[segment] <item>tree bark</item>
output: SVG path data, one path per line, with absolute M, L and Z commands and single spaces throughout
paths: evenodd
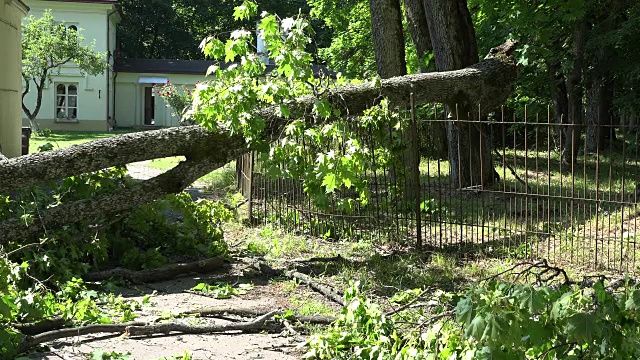
M 406 75 L 407 71 L 406 66 L 404 41 L 401 9 L 399 0 L 370 0 L 370 6 L 372 21 L 372 32 L 375 52 L 375 56 L 378 75 L 384 79 L 399 76 Z
M 478 62 L 478 56 L 475 32 L 466 0 L 423 0 L 424 7 L 436 62 L 437 71 L 444 71 L 462 69 Z M 450 165 L 450 178 L 453 185 L 460 188 L 477 185 L 485 187 L 491 186 L 495 181 L 493 164 L 489 142 L 481 127 L 474 124 L 455 121 L 448 121 L 447 126 L 448 150 Z M 472 120 L 476 114 L 480 115 L 486 109 L 495 109 L 498 104 L 478 100 L 461 95 L 446 102 L 447 119 L 454 120 Z M 481 107 L 479 112 L 477 106 Z
M 567 122 L 568 114 L 568 98 L 565 78 L 560 65 L 559 61 L 551 61 L 547 60 L 546 62 L 547 72 L 553 83 L 553 89 L 552 93 L 554 122 L 559 125 L 549 128 L 553 135 L 553 139 L 556 149 L 563 149 L 563 129 L 560 125 Z
M 409 31 L 419 59 L 421 72 L 426 72 L 435 70 L 435 66 L 432 61 L 428 67 L 424 65 L 424 61 L 427 54 L 433 51 L 428 24 L 425 12 L 423 0 L 405 0 L 404 4 Z M 426 129 L 418 128 L 421 134 L 425 133 L 428 140 L 430 153 L 428 155 L 434 158 L 442 159 L 447 157 L 448 144 L 447 140 L 445 123 L 437 121 L 425 124 Z
M 370 0 L 370 6 L 372 21 L 372 31 L 378 75 L 384 79 L 397 76 L 402 76 L 407 74 L 401 6 L 399 0 Z M 415 158 L 418 156 L 417 143 L 413 138 L 416 134 L 407 129 L 402 134 L 405 147 L 403 151 L 404 194 L 407 201 L 417 201 L 419 193 L 419 184 L 414 181 L 417 177 L 412 175 L 419 172 L 419 161 Z M 391 176 L 395 178 L 397 174 L 396 169 L 391 168 Z
M 0 222 L 0 245 L 12 241 L 32 239 L 42 233 L 44 228 L 49 229 L 82 221 L 99 221 L 101 217 L 125 212 L 170 193 L 179 192 L 197 179 L 249 151 L 243 139 L 224 132 L 208 131 L 199 126 L 185 126 L 166 129 L 120 135 L 90 142 L 55 151 L 33 154 L 11 159 L 0 160 L 0 194 L 6 194 L 23 186 L 36 185 L 75 175 L 133 162 L 170 156 L 184 155 L 187 159 L 165 173 L 114 193 L 40 210 L 35 221 L 27 226 L 21 219 L 13 218 Z M 380 87 L 372 87 L 370 83 L 346 86 L 334 89 L 328 94 L 328 100 L 341 110 L 342 114 L 357 115 L 386 97 L 393 106 L 409 106 L 409 94 L 413 92 L 416 105 L 435 102 L 454 103 L 461 97 L 471 102 L 490 104 L 486 109 L 494 108 L 506 99 L 517 76 L 517 67 L 510 57 L 517 44 L 507 43 L 491 54 L 482 62 L 465 69 L 454 71 L 409 75 L 382 80 Z M 264 136 L 268 139 L 276 138 L 291 120 L 277 118 L 275 108 L 257 109 L 256 115 L 268 120 Z M 305 97 L 289 104 L 293 112 L 311 114 L 315 98 Z
M 615 140 L 615 129 L 613 126 L 612 113 L 613 88 L 611 81 L 602 76 L 595 76 L 592 80 L 587 95 L 587 110 L 585 118 L 585 123 L 587 124 L 586 139 L 586 145 L 587 151 L 592 153 L 605 148 L 611 141 Z
M 419 59 L 421 68 L 421 72 L 426 72 L 430 70 L 423 66 L 424 64 L 424 59 L 428 52 L 432 52 L 433 48 L 431 42 L 430 34 L 425 13 L 424 5 L 422 0 L 404 0 L 405 10 L 409 33 L 411 37 Z
M 574 62 L 571 71 L 567 80 L 568 106 L 568 125 L 564 129 L 564 147 L 562 157 L 563 163 L 573 168 L 579 152 L 579 148 L 581 133 L 581 126 L 583 122 L 583 101 L 584 93 L 581 86 L 583 70 L 586 36 L 588 25 L 586 19 L 582 19 L 577 25 L 574 36 L 573 43 Z

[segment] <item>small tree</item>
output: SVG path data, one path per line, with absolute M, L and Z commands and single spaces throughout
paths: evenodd
M 94 51 L 95 44 L 85 45 L 84 40 L 78 30 L 72 27 L 66 28 L 61 22 L 56 22 L 50 11 L 46 11 L 40 19 L 30 16 L 23 28 L 22 45 L 22 76 L 25 84 L 22 95 L 22 108 L 30 122 L 30 126 L 34 128 L 35 119 L 40 110 L 44 86 L 47 82 L 51 82 L 51 76 L 59 72 L 62 65 L 73 62 L 77 65 L 82 75 L 97 75 L 102 73 L 108 66 L 105 53 L 98 53 Z M 25 105 L 25 97 L 30 90 L 32 81 L 35 86 L 37 95 L 35 107 L 31 110 Z
M 189 110 L 190 110 L 193 99 L 192 90 L 186 88 L 184 85 L 180 86 L 175 85 L 168 80 L 166 83 L 154 85 L 154 91 L 166 102 L 166 106 L 171 108 L 172 114 L 178 118 L 181 125 L 194 125 L 195 123 L 191 117 L 187 116 Z

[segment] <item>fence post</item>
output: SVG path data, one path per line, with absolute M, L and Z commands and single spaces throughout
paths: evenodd
M 253 210 L 252 212 L 253 204 L 253 188 L 254 166 L 254 154 L 253 150 L 250 154 L 250 158 L 248 166 L 249 170 L 248 181 L 248 199 L 247 197 L 248 205 L 248 220 L 250 225 L 254 225 Z
M 420 161 L 419 140 L 415 111 L 414 92 L 410 93 L 410 119 L 411 123 L 410 127 L 412 134 L 411 133 L 412 148 L 414 151 L 413 157 L 414 163 L 411 167 L 411 171 L 409 175 L 413 177 L 411 182 L 415 188 L 413 192 L 415 195 L 415 207 L 416 229 L 416 248 L 418 251 L 422 250 L 421 201 L 420 171 L 419 168 Z

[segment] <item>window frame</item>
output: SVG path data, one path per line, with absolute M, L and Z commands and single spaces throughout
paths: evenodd
M 71 82 L 56 82 L 54 89 L 54 117 L 56 121 L 78 121 L 78 116 L 79 108 L 78 103 L 79 83 Z M 75 105 L 71 107 L 70 100 L 75 97 Z M 59 87 L 64 86 L 64 92 L 59 94 Z M 75 112 L 75 116 L 71 117 L 69 115 L 74 108 Z M 71 87 L 75 87 L 75 94 L 71 94 Z M 60 111 L 63 110 L 66 116 L 60 116 Z M 61 99 L 63 99 L 61 103 Z

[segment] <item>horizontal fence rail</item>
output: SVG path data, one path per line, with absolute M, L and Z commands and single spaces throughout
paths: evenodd
M 449 251 L 464 256 L 497 256 L 527 258 L 544 258 L 557 263 L 565 263 L 590 269 L 638 272 L 640 206 L 640 168 L 639 143 L 640 127 L 637 121 L 621 123 L 613 119 L 588 119 L 582 124 L 557 123 L 548 106 L 532 113 L 530 106 L 519 112 L 502 109 L 480 117 L 479 108 L 462 116 L 460 109 L 448 110 L 438 104 L 399 111 L 406 124 L 399 130 L 390 128 L 387 136 L 404 139 L 405 148 L 398 150 L 398 162 L 381 164 L 372 154 L 371 165 L 359 175 L 367 181 L 370 198 L 366 205 L 358 204 L 349 212 L 339 210 L 335 201 L 355 196 L 349 189 L 337 189 L 329 206 L 320 207 L 304 192 L 302 180 L 268 176 L 254 154 L 248 154 L 238 163 L 239 186 L 250 203 L 250 217 L 254 223 L 272 223 L 291 231 L 330 238 L 364 238 L 393 240 L 432 250 Z M 360 138 L 373 147 L 374 138 L 358 127 Z M 329 146 L 336 152 L 346 151 L 344 142 Z

